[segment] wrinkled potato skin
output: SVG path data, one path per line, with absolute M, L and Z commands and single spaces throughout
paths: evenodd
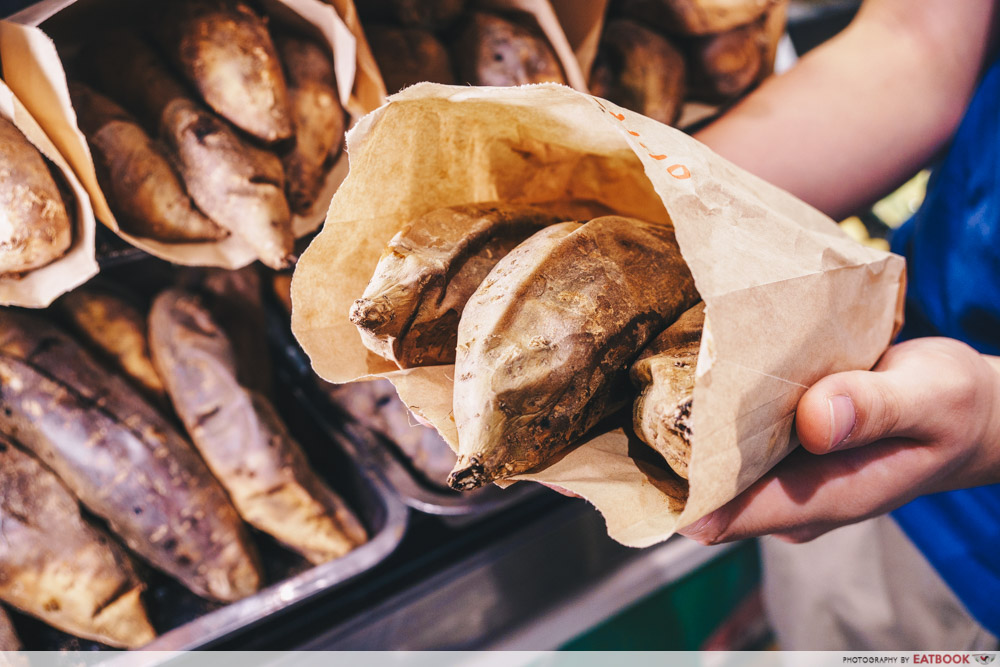
M 0 520 L 4 536 L 0 543 L 0 599 L 66 632 L 117 647 L 138 648 L 156 637 L 140 598 L 144 585 L 139 579 L 127 554 L 116 542 L 81 516 L 77 501 L 55 475 L 4 437 L 0 437 Z M 0 649 L 17 650 L 20 646 L 6 613 L 1 612 Z
M 229 234 L 197 210 L 162 148 L 156 144 L 127 112 L 109 99 L 77 81 L 70 84 L 70 92 L 80 128 L 84 133 L 91 148 L 101 188 L 114 208 L 119 226 L 127 233 L 168 243 L 200 242 L 220 240 Z
M 126 300 L 100 288 L 85 286 L 63 296 L 57 303 L 58 309 L 66 315 L 76 330 L 93 346 L 114 362 L 116 367 L 152 398 L 162 403 L 166 399 L 165 388 L 152 363 L 146 333 L 146 318 L 142 312 Z
M 351 307 L 350 318 L 358 328 L 366 347 L 402 368 L 453 363 L 459 319 L 466 302 L 497 262 L 524 239 L 540 229 L 566 219 L 535 207 L 488 202 L 480 204 L 459 205 L 436 210 L 408 223 L 389 242 L 362 297 Z
M 459 460 L 449 479 L 449 485 L 461 491 L 527 471 L 568 447 L 628 398 L 628 366 L 644 345 L 699 299 L 692 278 L 677 246 L 672 227 L 616 216 L 605 216 L 585 224 L 563 223 L 542 229 L 499 262 L 466 305 L 459 327 L 455 372 L 454 415 L 459 435 Z
M 284 172 L 280 158 L 245 141 L 225 122 L 191 99 L 147 45 L 133 34 L 116 33 L 95 44 L 87 53 L 88 64 L 102 89 L 139 116 L 146 128 L 163 140 L 180 173 L 189 194 L 199 209 L 215 222 L 249 244 L 265 264 L 277 270 L 291 265 L 294 242 L 289 205 L 284 193 Z
M 328 51 L 312 41 L 283 34 L 275 40 L 287 73 L 291 112 L 296 138 L 294 148 L 283 157 L 289 202 L 293 211 L 302 214 L 308 212 L 316 201 L 326 173 L 324 167 L 332 155 L 340 154 L 344 140 L 345 114 L 339 100 L 333 63 Z
M 678 118 L 685 95 L 686 66 L 681 52 L 663 37 L 630 20 L 620 19 L 609 23 L 604 30 L 592 73 L 590 87 L 591 93 L 665 124 L 673 124 Z
M 90 511 L 104 519 L 131 550 L 204 597 L 225 601 L 237 600 L 258 590 L 261 580 L 254 548 L 227 496 L 189 443 L 123 379 L 107 371 L 73 340 L 37 316 L 4 308 L 0 316 L 0 430 L 16 439 L 54 471 Z
M 668 33 L 686 35 L 705 35 L 724 32 L 749 23 L 761 17 L 773 4 L 784 0 L 617 0 L 622 14 L 635 19 L 642 24 Z
M 421 28 L 372 25 L 366 29 L 366 35 L 388 92 L 392 94 L 409 86 L 424 81 L 453 85 L 455 80 L 449 55 L 443 44 L 429 31 Z
M 710 102 L 723 102 L 738 96 L 758 80 L 763 61 L 760 42 L 761 26 L 753 24 L 696 41 L 691 47 L 689 61 L 692 97 Z
M 630 376 L 639 393 L 633 405 L 633 427 L 638 437 L 662 455 L 667 463 L 681 477 L 687 480 L 691 449 L 691 409 L 702 330 L 704 326 L 704 304 L 700 303 L 686 312 L 647 346 L 632 366 Z
M 293 439 L 269 402 L 263 396 L 240 385 L 237 379 L 236 357 L 231 345 L 198 297 L 177 289 L 162 292 L 154 302 L 150 315 L 151 348 L 176 410 L 209 467 L 225 487 L 243 519 L 302 554 L 309 562 L 320 563 L 339 557 L 366 541 L 365 530 L 340 498 L 316 476 L 297 442 Z
M 0 227 L 0 275 L 8 274 L 18 275 L 46 265 L 65 254 L 72 242 L 72 223 L 61 193 L 44 158 L 12 122 L 0 116 L 0 152 L 4 157 L 0 170 Z
M 166 10 L 158 25 L 159 39 L 177 68 L 196 89 L 208 106 L 239 128 L 263 141 L 270 143 L 290 138 L 293 132 L 287 87 L 280 61 L 265 22 L 249 5 L 239 0 L 173 0 L 165 4 Z
M 408 26 L 438 29 L 445 27 L 454 21 L 461 14 L 467 0 L 364 0 L 356 4 L 358 12 L 366 22 L 390 22 Z
M 544 82 L 566 83 L 562 68 L 554 51 L 541 32 L 491 13 L 477 11 L 469 14 L 460 30 L 452 52 L 458 83 L 485 86 L 513 86 Z

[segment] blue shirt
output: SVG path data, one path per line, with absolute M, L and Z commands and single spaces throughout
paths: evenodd
M 923 206 L 893 237 L 893 249 L 908 258 L 907 318 L 903 338 L 937 335 L 958 339 L 987 354 L 1000 355 L 1000 60 L 991 66 L 977 89 L 943 162 L 933 172 Z M 982 626 L 1000 637 L 1000 484 L 921 497 L 892 513 L 894 518 Z

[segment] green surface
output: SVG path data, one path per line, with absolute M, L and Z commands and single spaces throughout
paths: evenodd
M 707 563 L 687 576 L 639 601 L 581 636 L 564 645 L 562 650 L 697 650 L 728 615 L 760 582 L 760 562 L 756 542 L 747 541 Z

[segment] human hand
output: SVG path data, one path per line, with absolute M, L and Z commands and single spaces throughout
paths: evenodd
M 796 416 L 796 429 L 802 446 L 736 499 L 678 532 L 706 545 L 749 537 L 771 534 L 790 542 L 808 541 L 831 529 L 891 511 L 916 497 L 930 493 L 1000 482 L 1000 358 L 984 356 L 962 343 L 942 337 L 910 340 L 890 348 L 872 371 L 852 371 L 831 375 L 819 381 L 800 398 Z

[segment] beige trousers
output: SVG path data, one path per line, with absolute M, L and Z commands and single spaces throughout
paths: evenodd
M 957 598 L 893 520 L 887 516 L 840 528 L 803 545 L 791 545 L 769 537 L 761 541 L 764 570 L 764 603 L 782 650 L 884 650 L 888 651 L 937 650 L 997 650 L 998 640 L 974 621 Z

